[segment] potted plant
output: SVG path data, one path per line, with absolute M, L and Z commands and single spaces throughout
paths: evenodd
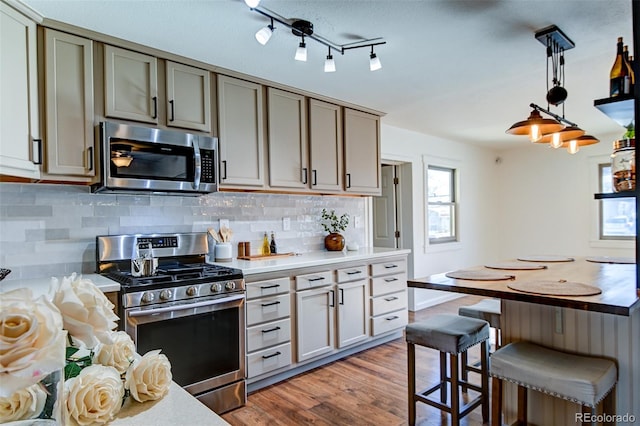
M 339 251 L 343 250 L 345 243 L 344 236 L 339 233 L 341 231 L 345 231 L 349 222 L 349 215 L 345 213 L 338 217 L 333 209 L 329 212 L 324 208 L 321 215 L 322 223 L 321 223 L 325 231 L 330 233 L 324 239 L 325 248 L 330 251 Z

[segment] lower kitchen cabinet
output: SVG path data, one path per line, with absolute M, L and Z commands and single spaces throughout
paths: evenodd
M 407 285 L 406 268 L 407 264 L 405 259 L 397 259 L 371 264 L 371 335 L 375 336 L 386 333 L 390 331 L 404 327 L 408 324 L 408 302 L 406 286 Z
M 335 296 L 331 271 L 326 271 L 321 273 L 296 276 L 296 305 L 297 347 L 297 362 L 304 361 L 332 351 L 334 347 L 335 331 L 334 325 L 335 309 Z
M 337 271 L 338 281 L 341 282 L 340 277 L 344 276 L 348 279 L 356 279 L 353 282 L 341 283 L 337 285 L 337 347 L 341 348 L 366 340 L 369 335 L 369 282 L 366 265 Z

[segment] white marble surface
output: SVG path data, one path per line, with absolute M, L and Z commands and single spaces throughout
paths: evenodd
M 237 268 L 242 270 L 244 275 L 248 275 L 292 269 L 317 266 L 332 265 L 336 265 L 343 262 L 358 261 L 369 261 L 377 259 L 382 259 L 397 255 L 405 255 L 411 252 L 407 249 L 398 249 L 388 248 L 370 247 L 368 248 L 361 248 L 355 251 L 340 251 L 336 252 L 324 251 L 313 252 L 284 257 L 249 260 L 244 260 L 234 259 L 230 262 L 212 262 L 221 265 Z

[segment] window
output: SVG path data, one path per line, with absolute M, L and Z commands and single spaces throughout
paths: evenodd
M 635 210 L 635 203 L 633 198 L 614 198 L 612 199 L 602 199 L 600 203 L 599 226 L 601 240 L 629 240 L 635 238 L 636 223 Z M 613 192 L 612 187 L 611 168 L 610 164 L 599 164 L 599 188 L 601 193 L 609 193 Z
M 427 188 L 428 235 L 430 244 L 457 241 L 457 228 L 456 184 L 456 170 L 451 168 L 432 166 L 428 166 L 427 173 Z

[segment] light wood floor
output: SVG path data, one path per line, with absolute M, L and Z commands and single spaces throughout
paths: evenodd
M 402 425 L 407 423 L 407 370 L 406 342 L 402 337 L 386 344 L 361 352 L 250 394 L 246 406 L 223 415 L 224 420 L 233 425 L 301 425 L 309 424 L 322 425 Z M 423 389 L 437 383 L 439 376 L 439 359 L 437 351 L 417 346 L 416 350 L 417 376 L 417 388 Z M 410 314 L 410 321 L 420 321 L 438 313 L 457 313 L 458 307 L 475 303 L 482 298 L 473 296 L 467 296 Z M 417 425 L 450 425 L 449 415 L 435 408 L 419 403 L 417 410 Z M 482 424 L 480 406 L 460 421 L 462 425 L 477 426 Z M 478 358 L 472 347 L 469 355 L 471 360 Z M 478 382 L 475 374 L 471 374 L 472 382 Z

